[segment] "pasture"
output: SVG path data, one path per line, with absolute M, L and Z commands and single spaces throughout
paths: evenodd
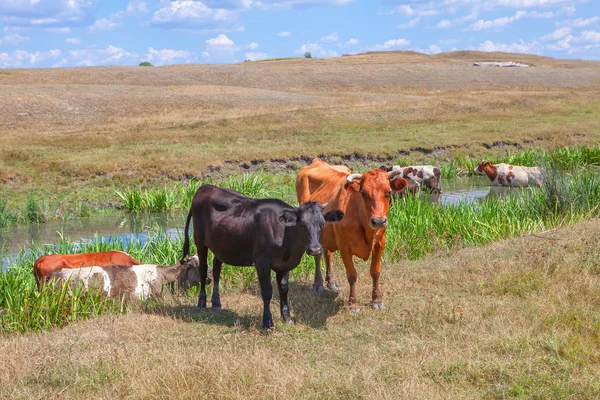
M 444 179 L 469 175 L 482 159 L 528 166 L 542 165 L 552 171 L 541 188 L 523 188 L 508 195 L 447 204 L 435 203 L 423 195 L 392 200 L 381 278 L 385 310 L 373 311 L 369 305 L 371 287 L 368 262 L 357 261 L 359 315 L 347 311 L 348 285 L 339 255 L 334 255 L 334 272 L 342 291 L 312 292 L 314 260 L 306 255 L 290 276 L 290 305 L 297 325 L 287 326 L 279 317 L 276 289 L 272 305 L 275 328 L 267 333 L 261 328 L 262 302 L 254 268 L 224 267 L 221 283 L 222 312 L 194 313 L 199 289 L 157 300 L 126 302 L 77 291 L 37 289 L 31 269 L 34 260 L 47 250 L 33 243 L 30 254 L 24 248 L 0 276 L 0 398 L 148 398 L 597 398 L 600 388 L 600 63 L 501 53 L 460 52 L 425 55 L 406 51 L 323 59 L 288 59 L 228 65 L 185 65 L 154 68 L 116 67 L 10 70 L 0 74 L 0 87 L 11 95 L 0 98 L 0 229 L 9 234 L 14 225 L 112 214 L 187 210 L 199 183 L 213 183 L 253 197 L 277 197 L 296 204 L 294 184 L 297 171 L 317 155 L 333 164 L 347 164 L 356 173 L 383 165 L 437 164 Z M 179 260 L 183 239 L 150 227 L 148 241 L 116 242 L 63 237 L 54 249 L 58 254 L 123 249 L 144 263 L 170 265 Z M 508 61 L 531 63 L 531 68 L 471 68 L 472 61 Z

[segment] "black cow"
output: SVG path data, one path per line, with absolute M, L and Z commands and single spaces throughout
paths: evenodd
M 271 270 L 275 270 L 280 296 L 280 306 L 282 317 L 289 323 L 293 323 L 289 310 L 287 295 L 288 289 L 288 272 L 298 266 L 304 252 L 312 256 L 321 255 L 323 251 L 319 241 L 326 221 L 333 222 L 341 220 L 344 214 L 339 209 L 323 213 L 324 206 L 312 201 L 295 208 L 278 199 L 254 199 L 243 196 L 235 191 L 208 185 L 202 185 L 194 196 L 185 226 L 185 236 L 183 248 L 183 259 L 189 254 L 189 223 L 193 216 L 194 238 L 200 260 L 200 292 L 197 311 L 206 309 L 207 299 L 205 289 L 205 282 L 208 268 L 207 255 L 209 248 L 214 255 L 212 306 L 213 310 L 221 310 L 219 284 L 221 269 L 223 263 L 235 266 L 255 266 L 264 303 L 263 324 L 266 329 L 273 326 L 270 303 L 272 297 Z

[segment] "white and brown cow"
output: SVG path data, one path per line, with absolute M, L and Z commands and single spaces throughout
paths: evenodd
M 402 172 L 400 176 L 407 180 L 411 180 L 419 185 L 420 187 L 429 189 L 432 193 L 437 194 L 441 193 L 441 187 L 440 183 L 441 179 L 441 172 L 439 167 L 430 165 L 412 166 L 402 166 L 394 165 L 391 170 L 398 170 Z
M 535 186 L 542 187 L 544 172 L 542 168 L 538 167 L 512 166 L 512 165 L 503 163 L 496 165 L 488 161 L 482 161 L 474 171 L 476 173 L 484 175 L 485 174 L 490 180 L 493 186 L 510 186 L 514 187 L 521 186 Z
M 132 266 L 124 266 L 114 265 L 101 267 L 97 266 L 78 268 L 65 268 L 54 271 L 43 278 L 44 283 L 52 282 L 56 285 L 61 285 L 65 282 L 69 282 L 69 286 L 73 289 L 81 284 L 85 292 L 103 293 L 110 297 L 133 297 L 143 300 L 159 295 L 167 285 L 173 282 L 178 282 L 180 288 L 184 289 L 198 284 L 200 279 L 199 272 L 199 260 L 197 256 L 193 256 L 183 263 L 169 266 L 164 266 L 149 264 L 144 264 Z

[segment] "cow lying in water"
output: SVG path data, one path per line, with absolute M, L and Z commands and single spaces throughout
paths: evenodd
M 120 251 L 106 251 L 104 252 L 98 252 L 74 254 L 55 254 L 42 256 L 37 259 L 34 264 L 34 274 L 38 287 L 47 275 L 55 271 L 63 269 L 77 268 L 97 266 L 99 267 L 104 266 L 115 265 L 130 266 L 143 264 L 124 252 Z
M 475 173 L 485 175 L 489 178 L 493 186 L 511 186 L 515 187 L 520 186 L 536 186 L 540 187 L 543 183 L 543 178 L 544 172 L 542 168 L 538 167 L 533 167 L 515 166 L 503 163 L 496 165 L 488 161 L 482 161 L 474 171 Z
M 95 266 L 79 268 L 66 268 L 54 271 L 46 275 L 41 282 L 42 286 L 52 281 L 56 286 L 68 281 L 72 290 L 79 285 L 83 286 L 83 291 L 95 293 L 103 293 L 110 297 L 134 297 L 144 300 L 162 293 L 166 286 L 172 282 L 177 282 L 180 288 L 186 288 L 199 282 L 199 273 L 198 269 L 199 263 L 198 257 L 194 256 L 179 264 L 168 266 L 163 266 L 148 264 L 143 264 L 131 266 L 114 265 L 108 266 Z
M 441 194 L 441 171 L 439 167 L 430 165 L 412 166 L 400 166 L 396 165 L 391 168 L 382 167 L 389 171 L 400 171 L 400 177 L 406 179 L 409 183 L 407 190 L 414 192 L 415 183 L 416 185 L 416 190 L 423 188 L 427 189 L 434 194 Z
M 313 256 L 322 254 L 320 237 L 326 222 L 335 222 L 344 218 L 341 210 L 323 211 L 324 206 L 312 201 L 299 207 L 293 207 L 278 199 L 254 199 L 246 197 L 232 190 L 209 185 L 202 185 L 195 194 L 186 220 L 183 250 L 183 258 L 189 253 L 189 221 L 193 219 L 194 239 L 200 261 L 200 292 L 197 311 L 205 310 L 207 305 L 205 283 L 208 267 L 207 261 L 208 249 L 214 254 L 212 308 L 217 311 L 221 309 L 219 286 L 221 268 L 223 263 L 235 266 L 255 266 L 257 273 L 264 305 L 263 318 L 263 327 L 270 328 L 273 324 L 270 303 L 272 297 L 271 270 L 275 270 L 280 297 L 280 312 L 286 322 L 293 323 L 288 304 L 288 273 L 298 265 L 304 252 Z

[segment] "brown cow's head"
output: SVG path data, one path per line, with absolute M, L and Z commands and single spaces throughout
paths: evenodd
M 496 178 L 498 174 L 497 169 L 492 162 L 483 160 L 475 169 L 474 172 L 478 174 L 485 175 L 487 175 L 489 179 L 493 182 Z
M 389 209 L 391 196 L 393 192 L 402 192 L 406 187 L 408 183 L 404 178 L 396 177 L 402 173 L 394 170 L 388 172 L 381 169 L 375 169 L 362 174 L 352 174 L 347 177 L 346 189 L 361 195 L 365 213 L 370 225 L 373 229 L 381 229 L 387 227 L 387 217 Z

